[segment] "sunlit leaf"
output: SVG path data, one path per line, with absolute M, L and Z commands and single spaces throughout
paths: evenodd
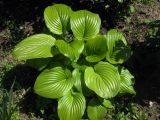
M 44 13 L 44 17 L 46 25 L 49 29 L 49 30 L 55 34 L 61 34 L 66 31 L 69 27 L 69 24 L 70 16 L 72 12 L 71 8 L 70 7 L 63 4 L 58 4 L 50 6 L 49 6 L 45 9 Z
M 89 103 L 87 108 L 87 112 L 89 120 L 103 120 L 104 116 L 105 118 L 106 112 L 107 112 L 105 107 L 99 102 L 95 99 L 92 99 Z
M 71 72 L 67 69 L 63 70 L 62 67 L 55 67 L 51 69 L 46 69 L 37 77 L 34 87 L 35 93 L 37 93 L 37 94 L 47 98 L 58 98 L 64 96 L 72 87 L 74 83 L 74 81 L 71 75 Z
M 95 37 L 99 32 L 101 23 L 101 21 L 98 14 L 95 14 L 90 12 L 86 10 L 78 10 L 80 11 L 73 12 L 73 14 L 71 16 L 71 21 L 70 19 L 71 23 L 70 21 L 71 25 L 71 29 L 75 37 L 79 40 L 87 40 L 87 39 Z
M 119 91 L 120 87 L 120 78 L 117 68 L 110 64 L 106 62 L 100 62 L 93 67 L 95 68 L 89 67 L 87 67 L 85 71 L 85 82 L 88 88 L 92 90 L 98 95 L 103 98 L 111 98 L 115 96 L 116 96 Z
M 78 69 L 74 69 L 72 73 L 73 78 L 75 82 L 74 83 L 74 87 L 75 87 L 77 91 L 82 92 L 81 80 L 82 78 L 81 79 L 81 74 L 79 70 Z
M 102 103 L 104 107 L 105 106 L 107 108 L 113 108 L 114 107 L 111 102 L 110 100 L 104 99 Z
M 60 52 L 61 53 L 65 56 L 69 58 L 73 61 L 77 61 L 79 57 L 83 50 L 84 46 L 83 41 L 81 41 L 75 40 L 70 43 L 68 43 L 63 40 L 57 40 L 56 42 L 56 46 L 57 46 Z
M 120 93 L 125 93 L 136 94 L 136 93 L 133 87 L 134 83 L 134 77 L 127 69 L 123 68 L 122 68 L 120 73 L 121 81 Z
M 131 53 L 130 47 L 129 47 L 125 38 L 122 33 L 117 31 L 118 30 L 113 29 L 109 31 L 108 32 L 106 36 L 107 41 L 106 42 L 108 50 L 106 55 L 106 59 L 112 64 L 121 64 L 125 61 L 130 57 Z
M 68 94 L 59 99 L 58 104 L 58 113 L 60 120 L 80 120 L 84 113 L 86 105 L 85 97 L 80 93 L 68 93 Z
M 55 44 L 55 38 L 52 37 L 52 36 L 44 34 L 36 34 L 38 35 L 33 35 L 23 40 L 18 44 L 16 46 L 13 51 L 13 56 L 20 60 L 23 60 L 37 58 L 45 58 L 52 57 L 54 55 L 54 51 L 52 51 L 52 48 Z

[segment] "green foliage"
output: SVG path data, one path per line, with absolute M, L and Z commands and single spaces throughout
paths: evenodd
M 144 110 L 143 112 L 140 105 L 139 107 L 137 104 L 131 102 L 131 99 L 129 103 L 129 101 L 126 101 L 116 102 L 116 106 L 117 106 L 114 110 L 112 109 L 113 110 L 108 110 L 107 113 L 107 119 L 116 120 L 147 120 L 149 119 L 148 112 L 147 114 Z
M 9 92 L 6 92 L 8 91 L 2 89 L 2 91 L 1 90 L 0 92 L 2 92 L 2 97 L 0 100 L 0 119 L 3 120 L 9 120 L 13 119 L 16 120 L 20 120 L 19 112 L 15 111 L 17 110 L 17 103 L 15 102 L 13 90 L 14 83 L 13 83 Z
M 94 120 L 101 120 L 105 117 L 106 113 L 106 108 L 99 102 L 95 99 L 93 99 L 89 102 L 87 110 L 89 119 Z
M 99 120 L 105 116 L 106 110 L 113 107 L 110 100 L 117 95 L 127 93 L 135 94 L 132 81 L 133 77 L 129 71 L 126 68 L 122 67 L 122 62 L 123 63 L 130 57 L 131 53 L 130 47 L 129 47 L 125 38 L 122 33 L 114 29 L 109 31 L 105 34 L 101 36 L 100 31 L 101 21 L 98 14 L 93 13 L 86 10 L 72 11 L 70 7 L 61 4 L 57 4 L 46 8 L 44 14 L 45 21 L 48 28 L 53 34 L 53 36 L 45 34 L 40 34 L 34 35 L 23 40 L 17 45 L 13 51 L 13 55 L 17 58 L 21 60 L 25 60 L 36 68 L 41 71 L 40 75 L 37 78 L 34 87 L 34 91 L 39 95 L 48 98 L 57 99 L 58 103 L 58 115 L 61 120 L 80 120 L 83 116 L 87 107 L 87 110 L 89 119 L 94 120 Z M 87 102 L 92 98 L 92 99 L 89 103 Z M 66 36 L 72 36 L 69 38 Z

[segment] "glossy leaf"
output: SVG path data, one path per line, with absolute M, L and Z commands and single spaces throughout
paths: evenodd
M 83 41 L 80 41 L 76 40 L 70 43 L 68 43 L 63 40 L 57 40 L 56 42 L 56 46 L 57 46 L 60 52 L 61 53 L 65 56 L 69 58 L 73 61 L 77 61 L 80 55 L 83 50 L 84 46 Z
M 45 9 L 44 13 L 44 17 L 46 25 L 49 29 L 49 30 L 55 34 L 61 34 L 67 30 L 69 26 L 70 14 L 71 16 L 72 11 L 70 7 L 63 4 L 57 4 L 55 5 L 49 6 Z
M 107 49 L 106 42 L 106 38 L 102 35 L 97 35 L 95 38 L 89 39 L 85 45 L 85 53 L 87 57 L 86 58 L 87 61 L 90 62 L 98 62 L 102 60 L 104 57 L 105 59 Z
M 113 29 L 109 31 L 106 36 L 106 40 L 107 40 L 106 42 L 108 50 L 106 55 L 106 59 L 112 64 L 121 64 L 129 58 L 131 54 L 131 51 L 128 45 L 127 46 L 127 42 L 125 38 L 122 33 L 117 31 L 118 30 Z
M 13 56 L 19 59 L 19 60 L 23 60 L 37 58 L 45 58 L 52 57 L 54 55 L 54 51 L 53 53 L 52 48 L 55 44 L 55 38 L 52 37 L 52 36 L 44 34 L 36 34 L 38 35 L 34 35 L 27 38 L 23 40 L 17 45 L 16 46 L 13 51 Z
M 136 93 L 133 87 L 134 84 L 133 79 L 134 81 L 134 76 L 126 69 L 122 68 L 121 71 L 120 75 L 121 79 L 121 82 L 120 93 L 125 93 L 136 94 Z
M 85 82 L 88 88 L 92 90 L 98 95 L 103 98 L 111 98 L 115 96 L 116 96 L 119 91 L 120 87 L 120 78 L 117 68 L 110 64 L 106 62 L 100 62 L 93 67 L 95 68 L 89 67 L 87 67 L 85 71 Z
M 82 88 L 81 81 L 82 77 L 81 79 L 81 74 L 79 70 L 78 69 L 74 69 L 72 73 L 72 74 L 74 81 L 74 87 L 75 87 L 77 91 L 82 92 Z
M 59 99 L 58 104 L 58 113 L 60 120 L 80 120 L 84 113 L 86 105 L 85 97 L 80 93 L 68 93 L 68 94 Z
M 62 67 L 55 67 L 51 69 L 47 69 L 42 72 L 37 78 L 34 86 L 35 93 L 36 93 L 41 96 L 48 98 L 58 98 L 64 96 L 72 87 L 74 83 L 74 81 L 69 70 L 68 69 L 64 70 L 63 71 Z
M 71 25 L 71 29 L 75 37 L 79 40 L 87 40 L 87 39 L 95 37 L 99 32 L 101 23 L 101 21 L 98 14 L 95 14 L 85 10 L 78 10 L 80 11 L 73 12 L 73 14 L 71 16 L 71 21 L 70 19 L 71 23 L 70 21 Z
M 89 120 L 103 120 L 104 116 L 105 118 L 106 112 L 107 112 L 105 107 L 99 103 L 96 99 L 92 99 L 89 103 L 87 108 L 87 112 Z

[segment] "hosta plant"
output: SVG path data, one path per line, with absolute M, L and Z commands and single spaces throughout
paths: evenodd
M 105 34 L 100 34 L 101 20 L 98 14 L 93 13 L 86 10 L 73 11 L 70 7 L 62 4 L 57 4 L 55 5 L 47 7 L 44 12 L 44 18 L 46 25 L 49 30 L 49 34 L 44 34 L 44 33 L 33 35 L 23 40 L 14 48 L 13 53 L 14 57 L 20 60 L 26 60 L 26 62 L 41 71 L 35 82 L 34 89 L 35 93 L 46 98 L 57 99 L 58 103 L 58 107 L 57 109 L 60 120 L 79 120 L 83 117 L 84 113 L 87 113 L 89 119 L 94 120 L 101 120 L 105 115 L 107 108 L 112 108 L 111 99 L 117 95 L 128 93 L 135 94 L 133 87 L 133 77 L 129 71 L 121 65 L 131 56 L 131 51 L 123 34 L 115 29 L 110 30 Z

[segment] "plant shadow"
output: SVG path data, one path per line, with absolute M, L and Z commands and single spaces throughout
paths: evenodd
M 5 89 L 9 90 L 10 88 L 10 87 L 15 80 L 14 89 L 15 90 L 24 89 L 28 89 L 28 87 L 33 87 L 35 80 L 39 73 L 38 71 L 33 68 L 30 67 L 24 64 L 19 64 L 17 65 L 7 72 L 6 72 L 4 77 L 2 81 L 2 84 Z
M 29 119 L 29 117 L 34 117 L 32 116 L 39 118 L 43 117 L 44 119 L 49 120 L 52 118 L 57 118 L 56 108 L 57 102 L 56 100 L 48 99 L 41 97 L 35 94 L 33 88 L 35 81 L 40 72 L 33 68 L 25 64 L 19 64 L 17 65 L 7 72 L 5 74 L 2 80 L 2 84 L 3 88 L 9 91 L 14 81 L 14 83 L 13 92 L 19 92 L 15 94 L 17 95 L 21 95 L 21 97 L 18 104 L 20 104 L 19 106 L 20 112 L 25 119 Z M 19 100 L 19 96 L 14 96 L 18 98 Z

